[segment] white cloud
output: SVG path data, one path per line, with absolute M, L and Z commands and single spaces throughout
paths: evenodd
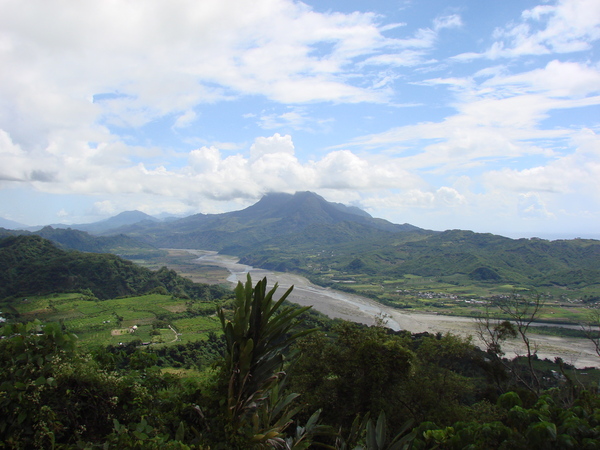
M 433 63 L 437 61 L 427 55 L 434 49 L 439 37 L 439 31 L 448 28 L 457 28 L 462 26 L 462 21 L 460 15 L 454 14 L 453 15 L 437 17 L 433 22 L 433 28 L 424 28 L 418 29 L 412 37 L 400 39 L 397 39 L 390 43 L 390 48 L 394 52 L 386 52 L 368 58 L 359 65 L 363 67 L 370 65 L 382 65 L 396 67 L 406 66 L 409 67 Z
M 257 160 L 265 155 L 274 154 L 281 154 L 294 155 L 294 146 L 290 135 L 281 136 L 279 133 L 275 133 L 272 137 L 260 137 L 255 140 L 250 149 L 250 156 L 251 160 Z
M 587 106 L 600 105 L 600 96 L 596 95 L 600 90 L 600 71 L 598 67 L 581 63 L 552 61 L 544 67 L 511 75 L 502 70 L 488 71 L 489 78 L 482 73 L 477 77 L 428 80 L 431 85 L 449 84 L 456 93 L 456 100 L 453 105 L 457 112 L 439 122 L 428 122 L 394 128 L 382 133 L 365 136 L 354 141 L 349 146 L 363 148 L 387 148 L 412 149 L 413 155 L 402 158 L 404 167 L 415 170 L 434 169 L 447 172 L 494 164 L 500 161 L 534 155 L 553 157 L 556 146 L 547 143 L 573 138 L 578 133 L 576 129 L 555 127 L 546 130 L 542 126 L 543 121 L 551 115 L 552 111 Z
M 545 165 L 519 170 L 507 168 L 490 171 L 484 174 L 483 179 L 490 189 L 499 189 L 522 193 L 536 192 L 541 193 L 566 194 L 578 193 L 587 198 L 595 198 L 600 200 L 600 138 L 591 130 L 583 130 L 572 137 L 572 145 L 577 147 L 574 152 L 555 158 Z
M 319 160 L 302 163 L 297 159 L 291 135 L 275 135 L 257 138 L 250 148 L 248 154 L 238 153 L 225 157 L 216 146 L 198 148 L 189 152 L 186 164 L 179 168 L 169 168 L 161 165 L 150 167 L 143 163 L 118 165 L 111 161 L 104 164 L 91 164 L 88 159 L 94 157 L 94 150 L 88 149 L 89 155 L 70 162 L 53 182 L 40 182 L 38 189 L 47 192 L 63 193 L 76 192 L 82 195 L 96 194 L 125 196 L 132 194 L 141 198 L 154 195 L 157 202 L 170 202 L 171 207 L 180 204 L 196 205 L 204 199 L 231 201 L 238 199 L 256 199 L 266 192 L 276 191 L 293 192 L 300 190 L 322 191 L 330 189 L 375 191 L 388 188 L 405 189 L 425 185 L 419 177 L 406 171 L 400 162 L 384 158 L 363 158 L 347 150 L 333 151 Z M 94 214 L 110 213 L 117 207 L 110 199 L 94 204 Z M 444 202 L 454 202 L 452 192 L 442 189 L 437 195 Z
M 531 218 L 554 219 L 555 215 L 549 212 L 539 194 L 534 193 L 519 194 L 518 209 L 518 216 L 526 218 Z
M 64 209 L 62 209 L 56 213 L 56 216 L 60 218 L 64 218 L 69 216 L 69 213 Z
M 308 112 L 302 108 L 292 108 L 287 112 L 279 114 L 265 114 L 261 115 L 258 123 L 260 127 L 266 130 L 279 129 L 290 129 L 300 131 L 305 131 L 313 133 L 319 131 L 324 131 L 334 119 L 318 119 L 310 116 Z
M 191 151 L 188 158 L 189 168 L 193 173 L 213 173 L 218 170 L 221 162 L 220 150 L 213 146 L 209 147 L 204 147 Z
M 437 31 L 446 28 L 458 28 L 463 26 L 462 20 L 459 14 L 452 14 L 450 15 L 437 17 L 434 21 L 434 29 Z
M 25 5 L 17 0 L 4 0 L 0 5 L 0 97 L 4 99 L 0 111 L 0 127 L 7 131 L 16 143 L 28 146 L 44 146 L 50 128 L 56 132 L 76 130 L 86 137 L 94 133 L 95 123 L 103 119 L 109 124 L 138 127 L 158 118 L 172 114 L 176 117 L 174 127 L 184 127 L 195 119 L 193 106 L 243 95 L 262 95 L 276 101 L 300 103 L 315 101 L 356 102 L 385 100 L 389 92 L 366 88 L 353 84 L 351 65 L 357 57 L 368 57 L 380 50 L 396 44 L 397 40 L 384 37 L 378 27 L 375 15 L 370 13 L 317 13 L 301 3 L 284 0 L 259 0 L 251 3 L 233 0 L 182 1 L 175 5 L 156 0 L 124 4 L 109 2 L 77 2 L 67 6 L 57 0 L 33 0 Z M 99 94 L 106 94 L 103 100 L 92 104 L 91 99 Z
M 99 215 L 109 215 L 114 214 L 117 210 L 114 204 L 111 200 L 105 200 L 103 201 L 95 202 L 93 206 L 93 213 Z
M 290 0 L 181 0 L 175 5 L 157 0 L 118 2 L 63 2 L 58 0 L 1 0 L 0 13 L 0 186 L 21 186 L 47 193 L 93 195 L 105 200 L 88 207 L 92 215 L 109 214 L 124 209 L 142 209 L 148 212 L 219 212 L 227 208 L 242 207 L 269 191 L 315 190 L 331 199 L 408 216 L 401 222 L 441 216 L 455 224 L 463 217 L 519 217 L 529 220 L 578 215 L 564 197 L 580 194 L 590 201 L 591 218 L 600 201 L 598 120 L 594 118 L 600 101 L 600 69 L 594 53 L 571 53 L 593 48 L 600 36 L 600 3 L 595 0 L 560 0 L 529 9 L 489 35 L 486 52 L 460 55 L 454 59 L 481 59 L 471 66 L 442 59 L 445 51 L 470 39 L 471 28 L 454 40 L 446 38 L 458 28 L 468 26 L 457 13 L 435 17 L 436 12 L 427 12 L 429 23 L 414 29 L 375 13 L 318 13 L 303 3 Z M 415 105 L 414 116 L 395 107 L 400 103 Z M 180 141 L 157 135 L 156 124 Z M 485 58 L 498 60 L 493 67 L 484 67 Z M 355 108 L 360 102 L 370 102 L 366 110 Z M 579 114 L 584 106 L 590 109 L 584 120 Z M 258 137 L 257 125 L 270 134 Z M 223 117 L 223 130 L 214 124 Z M 321 148 L 344 140 L 350 143 Z M 343 139 L 334 135 L 345 127 Z M 230 124 L 226 114 L 235 110 Z
M 520 21 L 511 24 L 503 28 L 499 28 L 494 31 L 493 37 L 495 41 L 489 49 L 482 53 L 463 53 L 455 58 L 459 60 L 467 60 L 482 57 L 493 59 L 502 58 L 510 58 L 529 55 L 539 55 L 577 52 L 590 49 L 592 43 L 600 38 L 600 3 L 596 0 L 559 0 L 555 4 L 537 6 L 530 10 L 523 11 Z
M 513 96 L 520 93 L 541 93 L 553 98 L 567 97 L 572 98 L 583 98 L 590 95 L 600 93 L 600 68 L 596 66 L 590 66 L 585 64 L 572 62 L 563 62 L 553 59 L 545 67 L 514 75 L 496 75 L 482 84 L 483 88 L 493 87 L 499 89 L 494 91 L 496 96 L 505 93 Z
M 431 209 L 452 210 L 456 207 L 467 204 L 468 202 L 465 196 L 452 187 L 443 186 L 435 190 L 426 190 L 414 188 L 404 190 L 400 193 L 382 196 L 382 194 L 364 199 L 361 203 L 368 209 L 380 209 L 403 210 L 416 208 L 419 209 Z
M 189 110 L 187 111 L 186 111 L 177 118 L 173 126 L 173 128 L 184 128 L 189 126 L 196 120 L 197 116 L 197 115 L 193 110 Z

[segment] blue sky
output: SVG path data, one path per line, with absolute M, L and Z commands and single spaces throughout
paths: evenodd
M 248 207 L 268 192 L 314 191 L 329 200 L 360 207 L 376 217 L 436 230 L 458 228 L 517 237 L 600 237 L 600 3 L 596 0 L 523 1 L 365 1 L 211 0 L 138 0 L 115 2 L 40 0 L 0 0 L 0 217 L 31 225 L 92 222 L 135 208 L 150 214 L 218 213 Z

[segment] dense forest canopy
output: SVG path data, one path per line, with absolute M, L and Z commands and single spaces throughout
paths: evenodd
M 89 289 L 97 299 L 104 299 L 163 290 L 175 295 L 199 298 L 212 295 L 210 291 L 221 292 L 222 288 L 215 286 L 202 286 L 193 283 L 189 280 L 179 276 L 174 271 L 164 268 L 155 272 L 112 254 L 102 254 L 63 250 L 55 246 L 51 241 L 35 235 L 28 236 L 13 236 L 0 239 L 0 298 L 11 296 L 15 298 L 59 292 L 71 292 Z

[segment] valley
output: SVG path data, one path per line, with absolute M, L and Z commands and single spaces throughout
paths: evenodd
M 305 277 L 295 274 L 262 269 L 239 263 L 239 258 L 226 255 L 221 255 L 214 251 L 169 249 L 170 261 L 166 265 L 193 280 L 210 279 L 214 282 L 233 284 L 246 279 L 246 274 L 250 274 L 254 282 L 266 276 L 270 286 L 278 283 L 281 294 L 293 284 L 294 288 L 289 298 L 292 302 L 302 306 L 312 305 L 315 310 L 331 317 L 371 325 L 377 320 L 384 320 L 387 327 L 396 330 L 407 330 L 413 333 L 450 333 L 466 336 L 472 336 L 476 345 L 483 345 L 476 337 L 476 323 L 473 317 L 481 310 L 481 306 L 474 302 L 469 311 L 471 318 L 461 314 L 464 308 L 445 308 L 444 313 L 428 311 L 427 307 L 413 310 L 395 308 L 378 302 L 367 297 L 313 284 Z M 593 345 L 588 339 L 548 334 L 548 330 L 538 332 L 534 329 L 531 333 L 540 358 L 553 360 L 558 357 L 578 368 L 600 366 L 600 359 L 596 353 Z M 575 322 L 568 321 L 571 310 L 562 315 L 562 323 L 538 323 L 538 328 L 542 327 L 555 330 L 564 329 L 581 332 L 581 327 Z M 504 344 L 508 358 L 524 354 L 523 344 L 518 340 L 514 339 Z M 585 310 L 581 310 L 578 318 L 583 321 L 585 317 Z M 560 311 L 560 307 L 554 306 L 555 311 Z
M 229 291 L 233 283 L 250 272 L 255 281 L 267 275 L 270 283 L 278 282 L 283 287 L 295 285 L 292 301 L 302 305 L 311 304 L 330 317 L 370 324 L 375 320 L 385 320 L 390 328 L 416 332 L 451 332 L 474 335 L 474 320 L 489 306 L 508 298 L 540 298 L 543 304 L 535 317 L 540 323 L 530 331 L 539 345 L 538 353 L 552 357 L 559 355 L 579 365 L 596 364 L 596 357 L 580 326 L 600 304 L 600 241 L 589 239 L 547 241 L 539 238 L 516 239 L 464 230 L 432 231 L 405 224 L 395 224 L 376 218 L 357 208 L 329 202 L 313 192 L 298 192 L 294 194 L 268 193 L 257 203 L 242 210 L 219 214 L 201 214 L 164 222 L 139 212 L 125 212 L 108 220 L 76 229 L 47 227 L 37 232 L 1 230 L 8 237 L 33 240 L 23 257 L 39 254 L 44 260 L 33 260 L 35 280 L 19 279 L 30 270 L 7 252 L 5 296 L 20 290 L 27 294 L 61 292 L 90 287 L 99 298 L 107 299 L 162 285 L 174 296 L 203 297 L 189 282 L 203 283 Z M 97 253 L 111 252 L 153 271 L 138 274 L 134 267 Z M 507 319 L 493 305 L 489 312 L 498 320 Z M 41 244 L 40 237 L 50 239 L 61 251 Z M 558 344 L 576 351 L 564 353 L 556 348 Z M 65 253 L 77 250 L 82 253 L 74 259 Z M 111 262 L 102 268 L 103 277 L 96 276 L 103 262 Z M 98 269 L 85 269 L 93 260 Z M 174 282 L 174 272 L 184 278 Z M 130 275 L 122 277 L 116 275 L 129 270 Z

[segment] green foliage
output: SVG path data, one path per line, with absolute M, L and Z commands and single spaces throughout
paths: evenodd
M 25 324 L 6 325 L 0 329 L 0 374 L 0 440 L 17 447 L 31 445 L 40 446 L 53 443 L 59 426 L 55 412 L 40 400 L 46 390 L 53 390 L 57 387 L 55 366 L 71 355 L 74 348 L 74 335 L 63 334 L 58 324 L 49 324 L 44 326 L 38 321 Z
M 142 448 L 157 449 L 274 448 L 307 449 L 321 441 L 321 447 L 343 450 L 425 448 L 507 448 L 524 449 L 597 448 L 600 437 L 600 399 L 596 393 L 584 392 L 566 395 L 567 389 L 546 390 L 537 400 L 512 391 L 499 397 L 495 406 L 486 401 L 474 403 L 472 382 L 477 378 L 474 350 L 469 341 L 455 336 L 394 334 L 377 327 L 366 327 L 340 322 L 331 330 L 304 337 L 294 348 L 303 355 L 288 376 L 284 362 L 294 358 L 286 349 L 296 333 L 285 325 L 298 320 L 293 309 L 287 314 L 275 307 L 279 301 L 265 301 L 266 289 L 245 285 L 239 290 L 236 305 L 244 308 L 250 302 L 248 313 L 222 312 L 224 327 L 232 326 L 229 354 L 237 356 L 218 377 L 216 368 L 197 381 L 164 374 L 156 366 L 164 357 L 159 349 L 139 348 L 139 342 L 97 351 L 92 359 L 77 352 L 73 336 L 63 331 L 59 324 L 11 324 L 2 328 L 0 343 L 0 442 L 7 448 Z M 252 335 L 259 342 L 273 336 L 276 340 L 247 360 L 242 351 Z M 181 345 L 172 348 L 188 352 L 189 362 L 204 349 Z M 298 392 L 313 414 L 301 419 Z M 206 344 L 225 347 L 225 339 L 212 334 Z M 264 306 L 263 314 L 250 314 L 255 304 Z M 235 384 L 237 373 L 246 373 L 245 382 Z M 232 403 L 230 386 L 238 387 L 233 396 L 241 405 Z M 241 328 L 234 323 L 236 317 L 242 321 Z M 280 350 L 284 358 L 274 356 Z M 256 324 L 262 331 L 252 331 Z
M 345 322 L 333 328 L 334 339 L 322 333 L 316 333 L 304 339 L 297 344 L 297 350 L 302 355 L 294 369 L 291 385 L 294 391 L 304 392 L 303 398 L 314 407 L 322 409 L 325 422 L 348 428 L 356 415 L 382 411 L 395 420 L 398 416 L 398 403 L 392 399 L 412 372 L 414 364 L 414 355 L 410 350 L 406 349 L 400 337 L 387 334 L 383 328 L 369 328 Z
M 431 423 L 423 423 L 417 429 L 417 437 L 414 448 L 444 448 L 451 449 L 474 448 L 554 449 L 573 448 L 598 448 L 600 436 L 600 410 L 597 406 L 583 405 L 565 407 L 557 402 L 551 393 L 541 397 L 533 407 L 528 409 L 520 406 L 521 401 L 517 394 L 510 392 L 501 397 L 499 403 L 504 413 L 501 421 L 487 422 L 474 421 L 468 422 L 458 422 L 449 427 L 439 428 Z
M 110 365 L 109 352 L 98 358 L 105 361 L 100 367 L 95 361 L 75 352 L 74 336 L 63 332 L 58 324 L 42 325 L 38 322 L 5 326 L 1 329 L 0 356 L 0 447 L 20 449 L 31 448 L 190 448 L 180 442 L 186 434 L 188 442 L 192 440 L 192 428 L 186 428 L 182 421 L 193 411 L 192 399 L 197 397 L 197 386 L 190 382 L 183 383 L 178 379 L 163 374 L 154 366 L 156 354 L 138 351 L 133 345 L 126 370 L 119 371 L 114 359 Z
M 254 288 L 249 274 L 244 286 L 240 281 L 235 290 L 236 297 L 234 304 L 233 317 L 229 321 L 223 308 L 218 311 L 226 342 L 226 349 L 224 369 L 228 384 L 226 413 L 231 431 L 235 437 L 242 435 L 256 444 L 281 442 L 281 436 L 296 411 L 287 409 L 297 394 L 281 397 L 281 384 L 286 376 L 283 370 L 284 352 L 289 345 L 301 336 L 312 331 L 307 330 L 291 334 L 296 318 L 311 307 L 298 308 L 290 306 L 279 309 L 294 287 L 290 287 L 276 302 L 273 298 L 277 285 L 267 292 L 267 279 L 260 280 Z
M 138 266 L 115 255 L 87 253 L 72 251 L 67 252 L 56 247 L 49 241 L 37 236 L 17 236 L 0 239 L 0 298 L 48 294 L 56 292 L 72 292 L 82 290 L 90 290 L 99 300 L 129 295 L 139 295 L 162 287 L 175 296 L 185 298 L 208 299 L 222 297 L 225 293 L 224 289 L 217 286 L 200 285 L 179 276 L 173 271 L 163 268 L 156 272 Z
M 401 430 L 395 437 L 390 440 L 387 433 L 387 427 L 385 414 L 382 410 L 375 425 L 370 418 L 368 421 L 366 428 L 366 450 L 401 450 L 409 448 L 416 435 L 416 432 L 412 432 L 404 436 L 404 434 L 411 426 L 413 422 L 412 420 L 407 421 L 403 426 Z
M 386 282 L 410 275 L 437 280 L 435 284 L 441 288 L 458 286 L 469 287 L 472 292 L 476 286 L 501 294 L 503 285 L 534 287 L 558 291 L 557 286 L 580 290 L 579 295 L 594 298 L 600 291 L 600 242 L 592 240 L 547 241 L 532 239 L 511 239 L 499 236 L 455 230 L 440 233 L 403 230 L 393 233 L 364 229 L 355 233 L 347 233 L 343 239 L 336 239 L 340 224 L 332 225 L 324 224 L 284 237 L 277 237 L 239 250 L 237 255 L 242 256 L 245 264 L 277 270 L 283 263 L 286 269 L 307 274 L 313 282 L 326 286 L 334 278 L 347 276 L 357 284 Z M 366 292 L 350 284 L 335 287 L 379 299 L 381 292 Z M 393 290 L 386 293 L 385 300 L 394 299 Z M 354 224 L 347 229 L 363 226 Z M 329 242 L 325 237 L 329 235 L 333 237 Z

